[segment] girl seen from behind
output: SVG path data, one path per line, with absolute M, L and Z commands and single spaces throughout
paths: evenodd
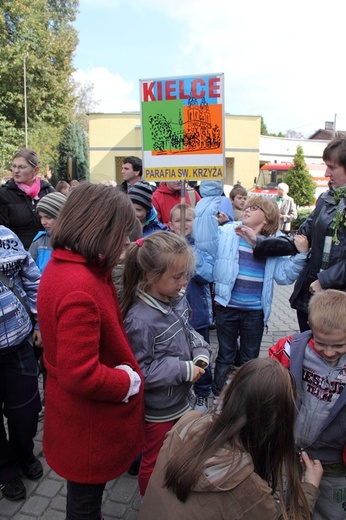
M 172 233 L 156 232 L 130 246 L 126 256 L 124 276 L 124 291 L 121 304 L 126 330 L 133 350 L 143 373 L 145 384 L 144 396 L 145 402 L 145 436 L 141 464 L 138 477 L 140 492 L 143 497 L 165 435 L 177 420 L 190 409 L 188 395 L 192 384 L 204 373 L 204 369 L 209 363 L 210 347 L 204 340 L 189 324 L 189 308 L 185 295 L 181 293 L 194 271 L 194 258 L 193 251 L 183 238 Z
M 121 475 L 127 468 L 141 448 L 144 424 L 143 393 L 139 368 L 126 336 L 111 275 L 112 269 L 118 261 L 129 233 L 136 221 L 133 206 L 127 195 L 112 187 L 83 183 L 69 195 L 57 219 L 51 238 L 54 250 L 41 278 L 38 301 L 38 311 L 44 346 L 44 360 L 47 371 L 45 394 L 46 405 L 44 427 L 43 446 L 48 464 L 60 475 L 67 479 L 67 519 L 100 520 L 104 483 Z
M 210 414 L 206 415 L 193 411 L 183 417 L 169 433 L 161 450 L 139 514 L 139 520 L 166 520 L 170 519 L 223 520 L 234 518 L 243 520 L 264 519 L 268 520 L 283 519 L 303 520 L 309 518 L 318 494 L 318 488 L 323 471 L 320 462 L 310 460 L 306 453 L 301 454 L 302 477 L 300 483 L 297 467 L 293 427 L 295 415 L 295 390 L 290 376 L 280 364 L 267 358 L 251 360 L 235 372 L 233 379 L 223 392 L 219 407 Z M 286 485 L 290 495 L 290 504 L 286 507 L 283 473 L 285 467 Z M 281 508 L 281 513 L 273 494 L 276 490 Z

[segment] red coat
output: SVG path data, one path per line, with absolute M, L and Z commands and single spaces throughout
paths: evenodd
M 181 195 L 180 191 L 174 191 L 167 187 L 166 183 L 161 183 L 159 187 L 154 191 L 152 198 L 152 203 L 157 211 L 157 217 L 163 224 L 167 225 L 170 220 L 170 212 L 173 207 L 181 202 Z M 195 196 L 195 200 L 192 205 L 195 206 L 197 202 L 202 198 L 195 189 L 194 191 Z M 185 199 L 187 204 L 191 205 L 191 202 L 189 195 L 189 189 L 186 189 L 186 195 Z
M 55 250 L 40 281 L 38 300 L 38 314 L 44 349 L 44 357 L 47 374 L 45 393 L 45 411 L 43 447 L 48 464 L 60 475 L 75 482 L 95 484 L 109 481 L 122 474 L 141 450 L 144 420 L 143 381 L 140 393 L 130 398 L 128 403 L 121 402 L 128 393 L 130 380 L 127 373 L 113 367 L 126 363 L 140 373 L 139 367 L 133 354 L 125 332 L 111 276 L 101 274 L 99 269 L 87 265 L 83 257 L 67 250 Z

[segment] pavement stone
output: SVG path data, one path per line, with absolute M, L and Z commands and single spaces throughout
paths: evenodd
M 42 449 L 42 433 L 43 423 L 39 422 L 37 434 L 35 440 L 35 455 L 41 460 L 44 470 L 42 478 L 35 482 L 23 478 L 27 491 L 27 496 L 25 500 L 14 502 L 9 501 L 0 494 L 0 520 L 65 520 L 66 492 L 66 481 L 47 466 Z M 126 473 L 115 480 L 108 482 L 105 489 L 102 509 L 105 520 L 137 520 L 141 502 L 138 489 L 136 477 L 131 477 Z M 292 292 L 293 286 L 279 286 L 275 284 L 272 308 L 267 331 L 263 336 L 260 352 L 260 357 L 266 357 L 268 349 L 280 338 L 299 331 L 296 314 L 289 306 L 289 298 Z M 212 361 L 213 365 L 217 350 L 217 344 L 216 331 L 211 330 L 211 344 L 213 352 Z

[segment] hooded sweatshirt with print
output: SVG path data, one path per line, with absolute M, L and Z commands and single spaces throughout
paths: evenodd
M 10 282 L 14 284 L 19 293 L 27 304 L 35 319 L 37 317 L 36 304 L 36 300 L 40 277 L 40 272 L 34 261 L 17 236 L 9 229 L 0 225 L 0 270 L 7 278 Z M 29 315 L 26 309 L 11 289 L 10 289 L 0 279 L 0 350 L 14 348 L 25 340 L 31 332 L 32 328 L 32 323 Z

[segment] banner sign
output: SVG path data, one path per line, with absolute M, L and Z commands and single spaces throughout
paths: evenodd
M 158 79 L 140 80 L 140 93 L 141 109 L 143 177 L 148 181 L 161 181 L 223 179 L 225 171 L 224 160 L 224 129 L 223 74 L 206 75 Z

